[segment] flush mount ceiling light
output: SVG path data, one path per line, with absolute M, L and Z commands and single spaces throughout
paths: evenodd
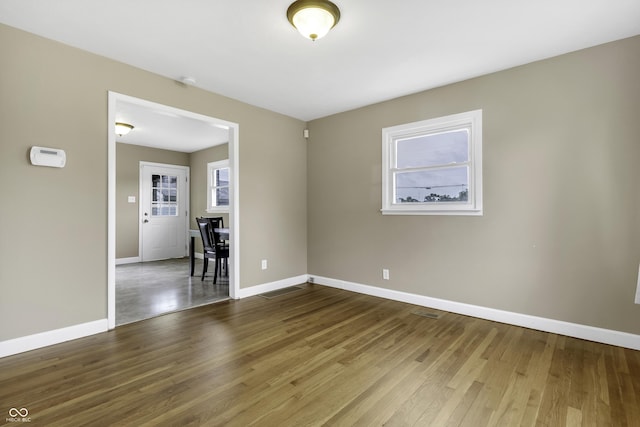
M 290 23 L 305 37 L 314 41 L 323 37 L 337 24 L 340 18 L 340 10 L 335 4 L 327 0 L 297 0 L 289 6 L 287 13 L 287 17 Z
M 123 136 L 129 133 L 129 132 L 135 127 L 127 123 L 117 122 L 115 124 L 115 131 L 117 135 L 122 136 Z

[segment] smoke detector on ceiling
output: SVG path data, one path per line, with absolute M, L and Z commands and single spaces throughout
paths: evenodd
M 188 76 L 184 76 L 180 78 L 180 82 L 181 82 L 186 85 L 193 86 L 196 84 L 196 79 L 193 77 Z

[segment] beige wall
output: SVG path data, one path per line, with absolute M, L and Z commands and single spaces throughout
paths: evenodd
M 640 305 L 633 305 L 640 255 L 640 138 L 640 36 L 313 121 L 309 125 L 308 172 L 309 274 L 323 276 L 460 302 L 638 334 L 640 330 Z M 484 216 L 381 216 L 381 128 L 476 109 L 483 109 Z M 381 268 L 389 268 L 391 280 L 382 281 Z
M 0 179 L 4 184 L 4 201 L 0 208 L 0 341 L 103 319 L 107 316 L 107 119 L 108 90 L 237 123 L 239 127 L 240 245 L 240 288 L 306 274 L 306 145 L 301 135 L 305 125 L 301 121 L 181 84 L 160 76 L 44 39 L 0 24 L 0 55 L 3 59 L 0 80 Z M 61 148 L 67 151 L 67 166 L 63 169 L 30 166 L 27 153 L 33 145 Z M 270 258 L 269 270 L 260 270 L 261 258 Z
M 139 187 L 140 165 L 141 161 L 188 166 L 190 157 L 188 153 L 117 143 L 116 148 L 116 259 L 134 257 L 139 257 L 139 204 L 140 200 Z M 128 203 L 128 196 L 136 196 L 136 203 Z

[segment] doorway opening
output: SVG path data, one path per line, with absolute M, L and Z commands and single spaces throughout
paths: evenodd
M 163 146 L 163 136 L 177 130 L 166 128 L 161 134 L 150 131 L 151 123 L 160 123 L 180 127 L 184 125 L 189 127 L 177 129 L 181 133 L 182 138 L 164 138 L 168 141 L 181 140 L 179 150 L 195 153 L 206 152 L 207 145 L 214 146 L 223 143 L 215 140 L 221 134 L 226 141 L 230 175 L 228 224 L 230 253 L 228 271 L 228 296 L 234 299 L 238 293 L 239 264 L 238 219 L 238 124 L 188 111 L 109 91 L 108 126 L 108 247 L 107 253 L 108 279 L 107 314 L 109 329 L 116 327 L 116 264 L 131 263 L 168 258 L 162 249 L 154 255 L 146 256 L 153 252 L 152 245 L 145 249 L 141 227 L 146 226 L 144 212 L 150 217 L 151 213 L 143 208 L 152 209 L 147 196 L 142 192 L 124 197 L 116 181 L 117 171 L 122 165 L 118 163 L 117 149 L 129 144 L 153 150 L 171 150 L 170 146 Z M 196 206 L 203 198 L 199 195 L 189 198 L 185 210 L 188 218 L 178 230 L 178 252 L 186 254 L 186 247 L 182 242 L 190 242 L 189 222 L 205 210 L 204 206 Z M 114 123 L 122 120 L 123 114 L 129 117 L 139 117 L 138 133 L 134 127 L 128 142 L 115 134 Z M 156 189 L 171 194 L 172 176 L 177 180 L 181 179 L 171 170 L 165 171 L 151 171 L 149 179 L 153 180 L 154 174 L 158 185 Z M 136 209 L 139 213 L 129 233 L 123 233 L 120 218 L 123 206 Z M 171 213 L 183 209 L 173 204 L 170 195 L 165 203 L 155 204 L 156 212 Z M 131 235 L 139 236 L 134 246 L 139 250 L 130 249 L 129 254 L 121 243 Z M 198 137 L 189 138 L 191 130 L 201 128 L 206 134 L 206 139 L 198 141 Z M 189 185 L 200 193 L 201 186 L 193 185 L 193 179 L 206 179 L 191 175 Z M 150 121 L 151 115 L 162 115 L 162 121 Z M 203 144 L 197 147 L 183 147 L 193 142 Z M 192 279 L 200 285 L 200 277 L 188 277 L 189 283 Z M 184 274 L 189 276 L 188 260 L 185 264 Z M 171 309 L 172 304 L 167 304 L 167 311 L 176 311 Z M 174 261 L 172 268 L 179 270 Z M 151 262 L 146 265 L 150 267 L 155 263 Z M 176 236 L 170 235 L 170 241 Z M 205 281 L 205 286 L 211 284 Z

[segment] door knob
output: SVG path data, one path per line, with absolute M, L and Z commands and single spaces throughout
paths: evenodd
M 146 219 L 142 222 L 144 223 L 148 223 L 149 221 L 150 220 Z

